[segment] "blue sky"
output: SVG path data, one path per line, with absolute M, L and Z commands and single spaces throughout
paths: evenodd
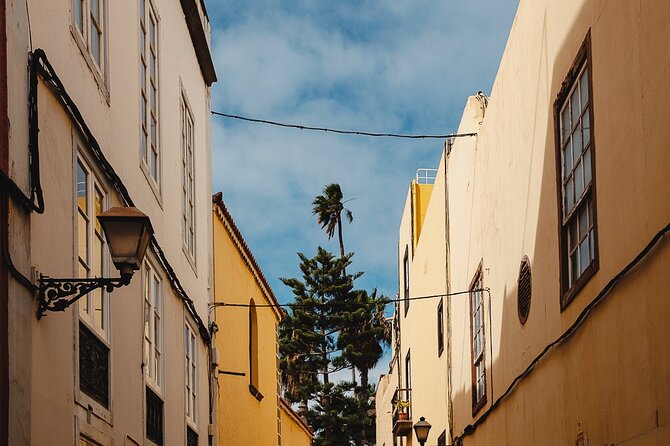
M 489 94 L 519 0 L 320 0 L 249 0 L 245 1 L 207 0 L 212 29 L 213 55 L 219 79 L 213 90 L 212 110 L 302 125 L 380 132 L 413 133 L 448 133 L 456 130 L 467 97 L 481 90 Z M 212 117 L 213 189 L 224 193 L 224 200 L 280 301 L 288 302 L 292 294 L 277 278 L 299 276 L 297 251 L 313 257 L 319 244 L 336 253 L 339 248 L 335 239 L 329 242 L 311 214 L 311 202 L 326 183 L 339 182 L 354 216 L 353 223 L 344 227 L 345 250 L 356 252 L 351 270 L 364 271 L 356 286 L 369 289 L 376 288 L 389 297 L 397 292 L 397 242 L 399 222 L 409 184 L 417 168 L 437 167 L 443 144 L 442 140 L 411 140 L 377 139 L 277 128 Z

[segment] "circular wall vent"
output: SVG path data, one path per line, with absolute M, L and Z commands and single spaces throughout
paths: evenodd
M 518 315 L 520 322 L 522 325 L 526 323 L 529 313 L 531 302 L 532 283 L 531 280 L 531 265 L 528 257 L 524 255 L 521 262 L 518 281 Z

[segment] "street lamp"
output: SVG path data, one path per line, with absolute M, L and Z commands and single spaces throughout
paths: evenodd
M 109 292 L 116 288 L 129 284 L 135 270 L 140 269 L 148 245 L 153 235 L 153 231 L 149 217 L 134 207 L 114 207 L 100 214 L 98 218 L 108 243 L 113 263 L 120 273 L 120 278 L 53 278 L 40 274 L 38 294 L 37 316 L 39 320 L 48 311 L 63 311 L 73 303 L 88 293 L 98 288 L 104 288 Z
M 429 432 L 432 426 L 424 419 L 426 418 L 422 416 L 417 423 L 414 424 L 414 428 L 417 439 L 421 446 L 424 446 L 429 434 Z

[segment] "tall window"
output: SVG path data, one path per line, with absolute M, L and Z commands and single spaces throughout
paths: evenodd
M 438 305 L 437 310 L 437 338 L 438 352 L 438 356 L 442 356 L 441 355 L 444 349 L 444 321 L 443 304 L 443 300 L 441 299 Z
M 105 240 L 100 223 L 97 220 L 97 216 L 101 214 L 105 207 L 105 195 L 100 183 L 83 159 L 79 159 L 76 166 L 77 220 L 77 241 L 79 277 L 102 277 L 106 275 L 107 259 L 105 244 Z M 98 288 L 79 300 L 80 315 L 101 337 L 108 339 L 108 293 Z
M 405 385 L 406 391 L 405 389 L 406 400 L 411 403 L 411 392 L 412 388 L 411 369 L 411 353 L 408 349 L 405 359 Z M 411 411 L 412 409 L 411 405 L 408 408 L 409 417 L 411 420 Z
M 470 287 L 471 341 L 472 388 L 472 398 L 473 416 L 483 407 L 486 402 L 486 379 L 485 356 L 484 304 L 482 288 L 483 287 L 482 274 L 482 270 L 480 266 L 472 282 Z
M 144 278 L 144 364 L 147 381 L 152 386 L 158 391 L 162 385 L 162 349 L 163 333 L 162 321 L 163 307 L 161 291 L 161 281 L 155 270 L 146 260 L 143 271 Z
M 140 102 L 140 147 L 143 164 L 156 187 L 160 186 L 159 128 L 159 114 L 158 110 L 159 94 L 158 71 L 158 18 L 152 3 L 148 0 L 140 0 L 140 65 L 140 85 L 141 89 Z
M 404 292 L 403 290 L 404 309 L 406 315 L 410 305 L 409 294 L 409 266 L 408 247 L 406 247 L 403 259 L 403 280 Z
M 78 44 L 82 50 L 94 64 L 97 71 L 101 78 L 104 78 L 105 62 L 105 24 L 106 0 L 73 0 L 72 15 L 73 25 L 73 32 Z
M 262 399 L 262 396 L 259 391 L 258 348 L 258 324 L 254 299 L 250 299 L 249 316 L 249 387 L 252 394 L 258 399 Z
M 587 37 L 555 103 L 555 116 L 558 133 L 557 144 L 560 178 L 561 219 L 562 293 L 562 306 L 568 303 L 577 291 L 598 269 L 598 261 L 595 206 L 594 168 L 593 116 L 590 75 L 590 37 Z
M 197 338 L 196 333 L 189 323 L 185 323 L 184 328 L 185 358 L 185 378 L 186 386 L 185 390 L 186 404 L 186 411 L 187 419 L 194 423 L 196 422 L 197 404 Z
M 195 254 L 195 214 L 194 210 L 195 204 L 194 163 L 194 145 L 193 118 L 187 102 L 186 97 L 182 94 L 180 103 L 181 113 L 181 140 L 182 162 L 182 222 L 183 244 L 184 248 L 193 261 Z
M 82 392 L 106 408 L 109 408 L 109 307 L 108 294 L 102 289 L 97 289 L 78 300 L 80 320 L 79 327 L 79 387 Z M 105 195 L 99 182 L 86 162 L 80 158 L 76 165 L 77 236 L 77 244 L 79 277 L 103 277 L 106 273 L 106 257 L 105 241 L 101 227 L 96 218 L 105 208 Z

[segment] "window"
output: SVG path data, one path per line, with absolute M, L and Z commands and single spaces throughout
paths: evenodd
M 73 23 L 72 30 L 78 45 L 99 79 L 104 81 L 106 72 L 105 60 L 106 50 L 106 36 L 105 32 L 106 10 L 107 5 L 105 0 L 73 0 L 72 17 Z
M 162 399 L 148 387 L 146 389 L 146 438 L 157 445 L 162 446 L 164 437 L 163 408 L 164 404 Z
M 409 265 L 408 248 L 406 245 L 403 261 L 403 278 L 404 293 L 403 295 L 405 316 L 409 308 L 410 303 L 409 296 Z
M 102 289 L 97 289 L 82 297 L 78 302 L 79 313 L 78 338 L 78 378 L 80 391 L 107 409 L 110 407 L 109 351 L 109 294 Z M 96 217 L 103 212 L 106 202 L 104 190 L 91 168 L 80 156 L 76 163 L 76 187 L 77 219 L 76 228 L 78 276 L 88 278 L 105 276 L 107 272 L 107 259 L 104 236 Z
M 159 125 L 159 110 L 158 105 L 159 99 L 158 64 L 158 18 L 152 3 L 148 0 L 140 0 L 140 44 L 140 110 L 140 147 L 143 166 L 150 177 L 153 185 L 158 188 L 160 187 Z
M 527 321 L 530 309 L 532 292 L 532 282 L 531 267 L 529 258 L 524 255 L 521 262 L 518 281 L 517 303 L 518 315 L 520 323 L 524 325 Z
M 445 446 L 447 445 L 446 440 L 446 430 L 444 430 L 440 435 L 438 438 L 437 442 L 437 446 Z
M 483 407 L 486 402 L 486 377 L 485 360 L 484 313 L 482 271 L 481 264 L 470 286 L 470 287 L 471 341 L 472 391 L 472 396 L 473 416 Z
M 594 181 L 595 165 L 593 133 L 593 110 L 591 98 L 590 38 L 588 35 L 567 77 L 555 103 L 557 159 L 560 182 L 561 259 L 562 309 L 581 287 L 598 269 L 597 233 L 595 209 L 595 190 Z
M 443 304 L 443 300 L 441 299 L 438 305 L 437 310 L 437 335 L 438 353 L 438 357 L 441 356 L 444 349 L 444 325 Z
M 79 446 L 100 446 L 99 443 L 93 441 L 85 437 L 80 437 Z
M 187 427 L 187 440 L 186 445 L 189 446 L 197 446 L 198 444 L 198 436 L 196 432 L 192 429 L 189 427 Z
M 104 277 L 107 273 L 107 259 L 105 238 L 100 224 L 97 220 L 97 216 L 101 214 L 106 206 L 105 194 L 101 185 L 86 162 L 81 158 L 77 160 L 76 171 L 77 230 L 77 244 L 79 277 L 91 278 L 96 277 Z M 102 289 L 97 289 L 78 300 L 80 317 L 97 333 L 105 340 L 109 340 L 109 294 Z
M 185 358 L 185 378 L 186 386 L 185 390 L 186 404 L 186 414 L 188 420 L 195 423 L 197 411 L 197 338 L 195 330 L 186 322 L 184 328 Z
M 154 386 L 156 390 L 160 390 L 162 383 L 162 311 L 161 280 L 154 269 L 147 260 L 143 268 L 144 282 L 144 359 L 143 363 L 147 382 Z
M 258 347 L 258 324 L 254 299 L 250 299 L 249 316 L 249 344 L 248 348 L 249 354 L 249 390 L 260 402 L 263 397 L 259 390 L 259 384 Z
M 184 93 L 182 95 L 180 104 L 181 114 L 181 139 L 182 161 L 182 221 L 183 247 L 192 260 L 194 260 L 195 252 L 195 194 L 194 171 L 194 148 L 193 117 Z
M 412 388 L 411 379 L 411 358 L 410 351 L 408 351 L 405 358 L 405 386 L 406 390 L 405 393 L 406 397 L 406 401 L 411 402 L 411 392 Z M 411 413 L 412 409 L 411 404 L 408 408 L 409 419 L 411 419 Z

